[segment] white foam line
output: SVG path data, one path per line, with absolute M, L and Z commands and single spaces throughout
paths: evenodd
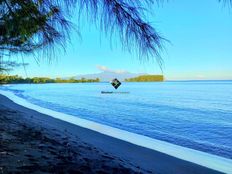
M 232 160 L 218 156 L 199 151 L 192 149 L 176 145 L 141 135 L 115 128 L 105 125 L 79 118 L 75 116 L 70 115 L 58 112 L 38 106 L 28 102 L 28 101 L 13 94 L 12 92 L 0 90 L 0 94 L 1 94 L 9 98 L 14 102 L 27 108 L 32 109 L 39 112 L 64 121 L 86 128 L 106 135 L 123 140 L 127 142 L 161 152 L 174 157 L 184 160 L 218 171 L 229 174 L 232 174 Z

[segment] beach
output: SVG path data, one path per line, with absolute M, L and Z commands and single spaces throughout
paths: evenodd
M 219 174 L 220 172 L 183 160 L 170 156 L 160 152 L 139 146 L 82 127 L 60 120 L 51 117 L 32 110 L 28 109 L 13 102 L 4 96 L 0 95 L 0 173 L 87 173 L 149 173 L 172 174 Z

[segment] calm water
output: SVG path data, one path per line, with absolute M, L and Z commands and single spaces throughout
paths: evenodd
M 203 81 L 199 82 L 174 82 L 152 83 L 123 83 L 121 87 L 117 90 L 122 92 L 129 91 L 129 94 L 101 94 L 101 91 L 115 91 L 109 83 L 73 84 L 41 84 L 37 85 L 33 84 L 5 86 L 0 89 L 11 90 L 17 95 L 24 98 L 37 105 L 76 116 L 122 129 L 179 145 L 199 150 L 232 159 L 232 81 Z

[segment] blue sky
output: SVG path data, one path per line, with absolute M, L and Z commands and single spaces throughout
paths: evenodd
M 180 0 L 173 0 L 154 8 L 153 14 L 149 16 L 150 23 L 167 39 L 172 43 L 165 43 L 165 51 L 161 54 L 164 61 L 163 73 L 167 79 L 171 80 L 208 79 L 232 79 L 232 9 L 215 0 L 194 0 L 190 1 Z M 67 45 L 66 53 L 61 53 L 57 54 L 56 59 L 50 64 L 45 58 L 40 60 L 38 65 L 31 56 L 24 57 L 24 61 L 30 64 L 26 67 L 26 71 L 22 68 L 15 69 L 11 74 L 18 74 L 25 77 L 39 76 L 58 77 L 63 77 L 74 76 L 78 74 L 82 74 L 97 73 L 102 71 L 99 67 L 103 66 L 115 71 L 127 71 L 135 73 L 141 73 L 160 74 L 161 70 L 155 61 L 144 62 L 140 62 L 137 56 L 122 50 L 120 43 L 117 38 L 113 38 L 113 45 L 111 49 L 109 38 L 105 37 L 104 33 L 100 32 L 96 26 L 86 21 L 84 17 L 80 28 L 82 39 L 78 38 L 78 35 L 74 33 L 71 34 L 71 43 Z M 74 23 L 77 19 L 74 15 L 73 19 Z M 14 58 L 20 61 L 22 58 Z

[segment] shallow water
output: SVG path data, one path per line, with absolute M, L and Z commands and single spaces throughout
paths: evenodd
M 0 89 L 9 90 L 13 92 L 17 95 L 33 103 L 46 108 L 69 114 L 132 132 L 148 136 L 156 139 L 163 140 L 168 142 L 232 159 L 232 81 L 193 81 L 189 82 L 174 82 L 152 83 L 123 83 L 117 91 L 119 92 L 129 92 L 129 94 L 101 94 L 101 91 L 116 91 L 109 83 L 54 84 L 31 84 L 6 86 L 0 87 Z

